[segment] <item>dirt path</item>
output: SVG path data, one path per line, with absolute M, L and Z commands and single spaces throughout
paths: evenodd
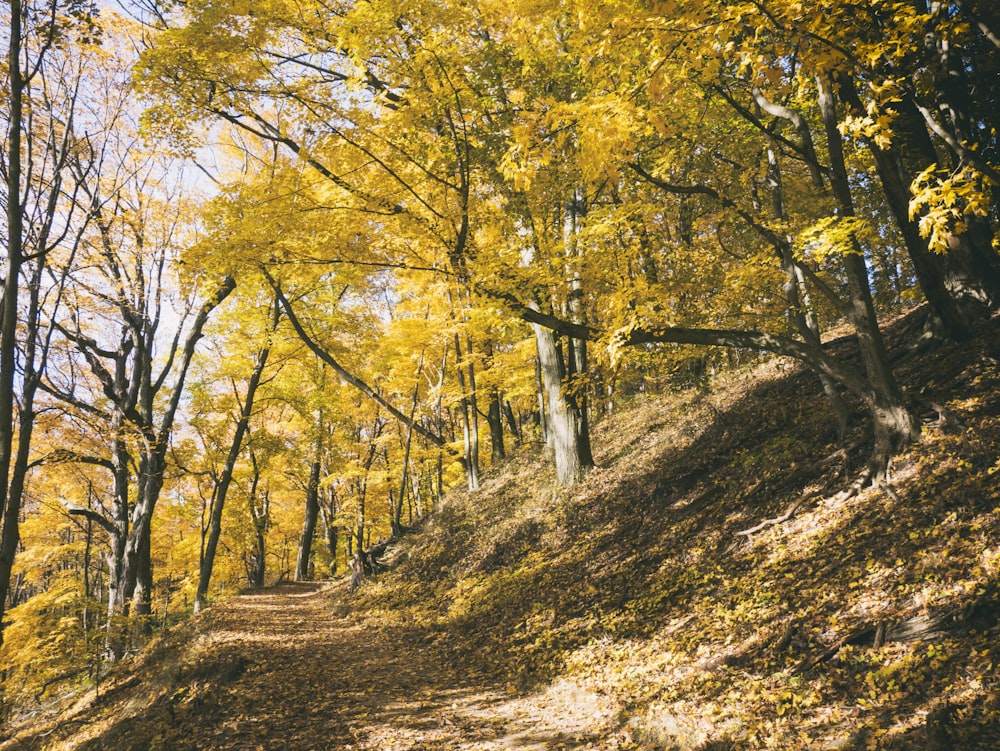
M 596 696 L 564 681 L 541 693 L 517 697 L 459 676 L 466 672 L 444 664 L 427 648 L 416 647 L 394 634 L 360 626 L 334 614 L 329 595 L 317 585 L 286 585 L 219 604 L 210 611 L 211 629 L 189 648 L 189 659 L 154 693 L 121 689 L 68 719 L 47 738 L 37 738 L 12 748 L 51 749 L 178 749 L 287 749 L 291 750 L 354 749 L 359 751 L 458 750 L 479 751 L 607 748 L 606 738 L 613 711 Z

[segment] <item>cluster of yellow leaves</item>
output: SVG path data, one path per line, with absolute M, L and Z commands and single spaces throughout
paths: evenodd
M 868 225 L 864 218 L 832 216 L 822 218 L 800 232 L 798 236 L 798 243 L 803 253 L 820 264 L 830 258 L 860 252 L 857 238 L 866 232 Z
M 951 238 L 967 231 L 967 216 L 987 217 L 992 209 L 992 199 L 993 181 L 970 165 L 964 165 L 950 173 L 933 164 L 917 176 L 911 186 L 912 197 L 909 209 L 911 219 L 919 218 L 920 234 L 927 239 L 930 250 L 940 253 L 946 253 L 951 247 Z

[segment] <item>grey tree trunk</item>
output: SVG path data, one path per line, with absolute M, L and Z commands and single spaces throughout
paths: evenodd
M 35 421 L 34 401 L 46 366 L 50 340 L 42 325 L 42 287 L 50 277 L 55 283 L 47 293 L 51 305 L 59 308 L 68 269 L 49 275 L 48 256 L 61 233 L 53 232 L 54 222 L 71 223 L 74 206 L 61 210 L 68 156 L 74 149 L 72 124 L 66 125 L 50 110 L 44 117 L 39 114 L 49 102 L 41 96 L 32 115 L 37 130 L 45 120 L 44 155 L 34 160 L 34 129 L 23 129 L 25 95 L 29 84 L 22 74 L 23 32 L 23 6 L 20 0 L 11 0 L 8 34 L 8 131 L 6 135 L 7 249 L 0 301 L 0 526 L 0 645 L 3 640 L 3 618 L 7 604 L 14 561 L 20 541 L 20 518 Z M 25 203 L 31 195 L 39 210 L 27 236 L 32 245 L 27 253 L 25 247 Z M 22 187 L 24 154 L 28 160 L 27 180 L 34 182 L 34 191 Z M 29 67 L 33 75 L 43 75 L 40 58 Z M 70 250 L 68 266 L 81 241 L 78 233 Z M 27 275 L 24 300 L 20 286 L 22 274 Z M 24 315 L 22 331 L 18 331 L 18 314 Z
M 977 284 L 974 278 L 957 270 L 954 257 L 937 255 L 929 250 L 926 239 L 920 235 L 918 222 L 909 215 L 910 183 L 917 173 L 937 160 L 933 145 L 922 128 L 917 128 L 912 116 L 903 109 L 899 123 L 894 123 L 894 129 L 910 126 L 899 132 L 899 139 L 905 141 L 904 146 L 893 145 L 883 149 L 873 142 L 869 145 L 889 208 L 901 233 L 923 294 L 950 338 L 962 340 L 969 334 L 970 319 L 959 305 L 958 298 L 977 295 L 969 289 Z M 836 124 L 835 102 L 829 85 L 819 79 L 819 102 L 831 147 L 842 150 Z M 863 105 L 852 80 L 846 75 L 838 79 L 841 98 L 853 113 L 863 112 Z M 985 272 L 996 265 L 995 255 L 994 260 L 979 270 Z M 966 246 L 956 238 L 956 248 Z
M 850 294 L 849 317 L 856 333 L 860 353 L 870 388 L 867 400 L 873 417 L 875 433 L 875 444 L 870 466 L 877 480 L 886 474 L 890 458 L 903 447 L 916 440 L 920 431 L 919 424 L 905 407 L 902 393 L 894 377 L 877 320 L 869 283 L 868 269 L 859 245 L 856 252 L 845 255 L 844 263 Z M 855 212 L 847 174 L 833 100 L 829 97 L 821 97 L 821 113 L 827 133 L 831 167 L 830 172 L 833 191 L 842 215 L 848 217 L 854 216 Z
M 132 410 L 144 434 L 140 450 L 139 471 L 135 503 L 132 509 L 122 563 L 124 585 L 120 593 L 119 612 L 123 612 L 128 598 L 133 600 L 134 615 L 141 618 L 151 614 L 152 570 L 150 559 L 150 528 L 152 516 L 163 486 L 170 437 L 190 364 L 198 341 L 210 314 L 235 288 L 235 280 L 228 276 L 213 295 L 203 303 L 185 341 L 175 383 L 168 403 L 157 426 L 153 424 L 155 385 L 150 377 L 142 377 L 139 387 L 140 396 L 138 411 Z
M 254 545 L 247 568 L 248 582 L 252 588 L 259 588 L 264 586 L 266 569 L 266 533 L 270 524 L 269 507 L 269 493 L 267 489 L 260 490 L 260 468 L 252 448 L 249 453 L 253 475 L 249 495 L 249 510 L 254 530 Z
M 789 314 L 799 334 L 804 340 L 817 345 L 821 342 L 819 326 L 813 313 L 810 296 L 800 267 L 795 263 L 792 252 L 790 239 L 786 239 L 777 250 L 785 276 L 783 289 L 789 308 Z M 819 377 L 824 392 L 834 414 L 838 437 L 842 439 L 847 435 L 850 411 L 832 378 L 821 373 Z M 786 219 L 780 168 L 773 147 L 768 149 L 768 169 L 772 198 L 773 214 L 776 219 L 782 220 Z M 808 133 L 808 127 L 801 132 Z M 807 140 L 811 145 L 811 137 Z
M 506 456 L 504 444 L 503 415 L 500 396 L 498 390 L 494 389 L 490 393 L 490 398 L 487 419 L 490 431 L 491 445 L 491 463 L 495 465 L 503 461 Z
M 572 485 L 581 480 L 593 465 L 589 443 L 585 431 L 585 422 L 579 406 L 565 391 L 563 386 L 566 370 L 554 331 L 537 324 L 531 324 L 535 335 L 542 382 L 545 396 L 548 430 L 556 466 L 557 484 L 564 486 Z
M 477 491 L 480 485 L 478 447 L 478 420 L 474 400 L 474 382 L 470 383 L 467 380 L 459 334 L 456 332 L 453 339 L 456 353 L 456 374 L 461 394 L 460 404 L 462 421 L 464 455 L 463 459 L 466 475 L 468 491 Z M 470 375 L 473 373 L 471 362 L 468 366 Z
M 335 575 L 338 569 L 339 526 L 337 526 L 335 517 L 336 511 L 336 498 L 331 487 L 330 499 L 327 503 L 321 504 L 320 511 L 321 518 L 325 531 L 325 538 L 331 559 L 330 574 Z
M 14 424 L 14 398 L 19 281 L 23 259 L 23 235 L 21 189 L 21 171 L 23 84 L 21 73 L 21 0 L 11 0 L 8 59 L 9 99 L 9 127 L 7 137 L 7 256 L 3 280 L 3 295 L 0 304 L 0 507 L 3 513 L 3 525 L 0 537 L 0 620 L 5 611 L 12 569 L 19 539 L 20 498 L 10 484 L 10 473 L 15 447 Z

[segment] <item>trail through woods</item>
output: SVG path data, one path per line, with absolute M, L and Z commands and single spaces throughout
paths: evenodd
M 994 751 L 1000 747 L 1000 540 L 1000 367 L 996 322 L 982 337 L 919 357 L 899 357 L 906 385 L 926 403 L 924 437 L 894 461 L 891 485 L 852 490 L 852 476 L 864 463 L 864 425 L 840 448 L 813 374 L 772 361 L 731 379 L 722 390 L 644 399 L 598 422 L 598 466 L 573 494 L 551 493 L 552 472 L 542 452 L 530 446 L 485 478 L 478 493 L 453 492 L 420 527 L 385 555 L 386 571 L 351 596 L 346 581 L 281 585 L 220 601 L 164 630 L 139 652 L 103 672 L 96 688 L 86 667 L 23 695 L 0 734 L 0 751 L 190 751 L 196 749 L 406 751 L 558 751 L 878 749 L 882 751 Z
M 336 613 L 335 600 L 345 591 L 339 586 L 335 595 L 315 584 L 288 584 L 231 599 L 207 611 L 212 624 L 189 649 L 192 661 L 158 676 L 164 682 L 146 702 L 137 698 L 135 678 L 73 715 L 65 716 L 48 737 L 35 737 L 11 748 L 150 749 L 364 749 L 409 750 L 578 749 L 605 748 L 613 711 L 595 695 L 567 682 L 559 682 L 542 693 L 525 696 L 477 683 L 464 668 L 442 661 L 432 647 L 416 644 L 417 638 L 357 623 Z

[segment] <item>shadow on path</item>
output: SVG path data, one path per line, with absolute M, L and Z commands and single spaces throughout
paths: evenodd
M 316 584 L 289 584 L 239 597 L 210 609 L 211 628 L 187 645 L 183 664 L 154 675 L 141 675 L 144 689 L 113 692 L 66 717 L 46 735 L 20 739 L 7 749 L 113 749 L 120 751 L 211 749 L 342 749 L 404 751 L 412 749 L 485 751 L 600 748 L 596 740 L 607 735 L 614 713 L 599 697 L 565 681 L 539 693 L 521 698 L 469 678 L 468 671 L 443 663 L 430 647 L 415 646 L 401 634 L 365 627 L 334 614 L 333 598 L 342 594 L 340 586 L 325 589 Z

